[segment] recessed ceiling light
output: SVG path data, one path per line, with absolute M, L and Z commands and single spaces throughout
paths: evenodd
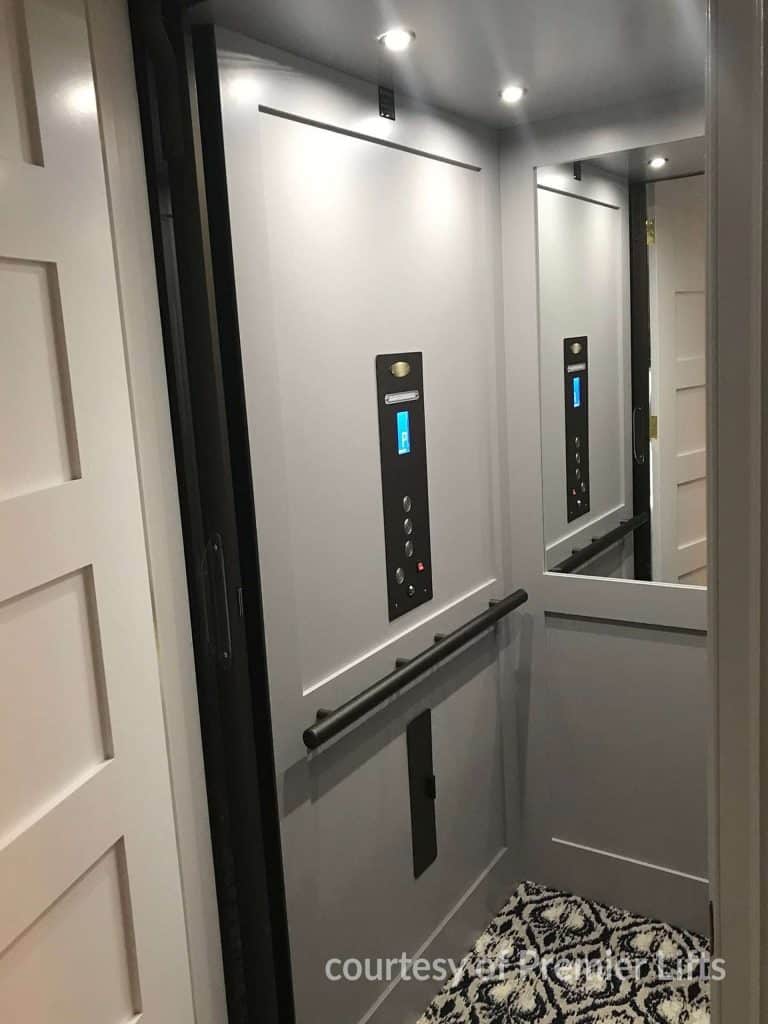
M 378 37 L 378 41 L 384 45 L 389 50 L 397 53 L 407 50 L 415 38 L 415 32 L 399 27 L 388 30 Z
M 518 84 L 510 84 L 503 89 L 500 93 L 500 97 L 503 102 L 509 104 L 514 104 L 519 102 L 523 97 L 527 91 L 524 87 Z
M 655 156 L 648 161 L 648 166 L 654 170 L 658 170 L 666 166 L 668 162 L 668 158 L 661 156 Z

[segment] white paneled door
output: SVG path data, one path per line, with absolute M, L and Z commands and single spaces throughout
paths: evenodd
M 102 148 L 99 101 L 85 0 L 0 0 L 0 693 L 0 1021 L 9 1024 L 114 1024 L 141 1019 L 149 1024 L 191 1024 L 193 1017 L 180 881 L 115 262 Z

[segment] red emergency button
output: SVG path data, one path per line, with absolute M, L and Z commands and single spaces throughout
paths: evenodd
M 420 573 L 425 571 L 425 567 L 424 563 L 420 561 L 420 562 L 417 563 L 417 569 Z

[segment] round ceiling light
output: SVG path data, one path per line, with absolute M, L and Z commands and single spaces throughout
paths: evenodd
M 523 98 L 527 91 L 524 87 L 518 84 L 509 84 L 500 93 L 500 97 L 503 102 L 507 104 L 516 104 Z
M 651 169 L 655 170 L 659 170 L 664 167 L 669 163 L 668 158 L 661 156 L 655 156 L 648 161 L 648 165 Z
M 378 37 L 378 41 L 383 44 L 386 48 L 392 52 L 398 53 L 403 52 L 408 49 L 415 38 L 415 32 L 399 27 L 388 30 Z

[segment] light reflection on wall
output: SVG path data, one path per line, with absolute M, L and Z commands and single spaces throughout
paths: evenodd
M 92 79 L 74 84 L 66 93 L 66 104 L 69 112 L 79 117 L 91 117 L 97 114 L 97 102 L 95 89 Z
M 262 89 L 260 83 L 255 75 L 247 72 L 240 72 L 227 76 L 225 88 L 227 93 L 232 99 L 241 104 L 257 104 L 261 98 Z
M 389 119 L 376 114 L 362 118 L 354 128 L 362 134 L 378 138 L 383 138 L 388 139 L 394 134 L 396 126 L 395 122 Z

